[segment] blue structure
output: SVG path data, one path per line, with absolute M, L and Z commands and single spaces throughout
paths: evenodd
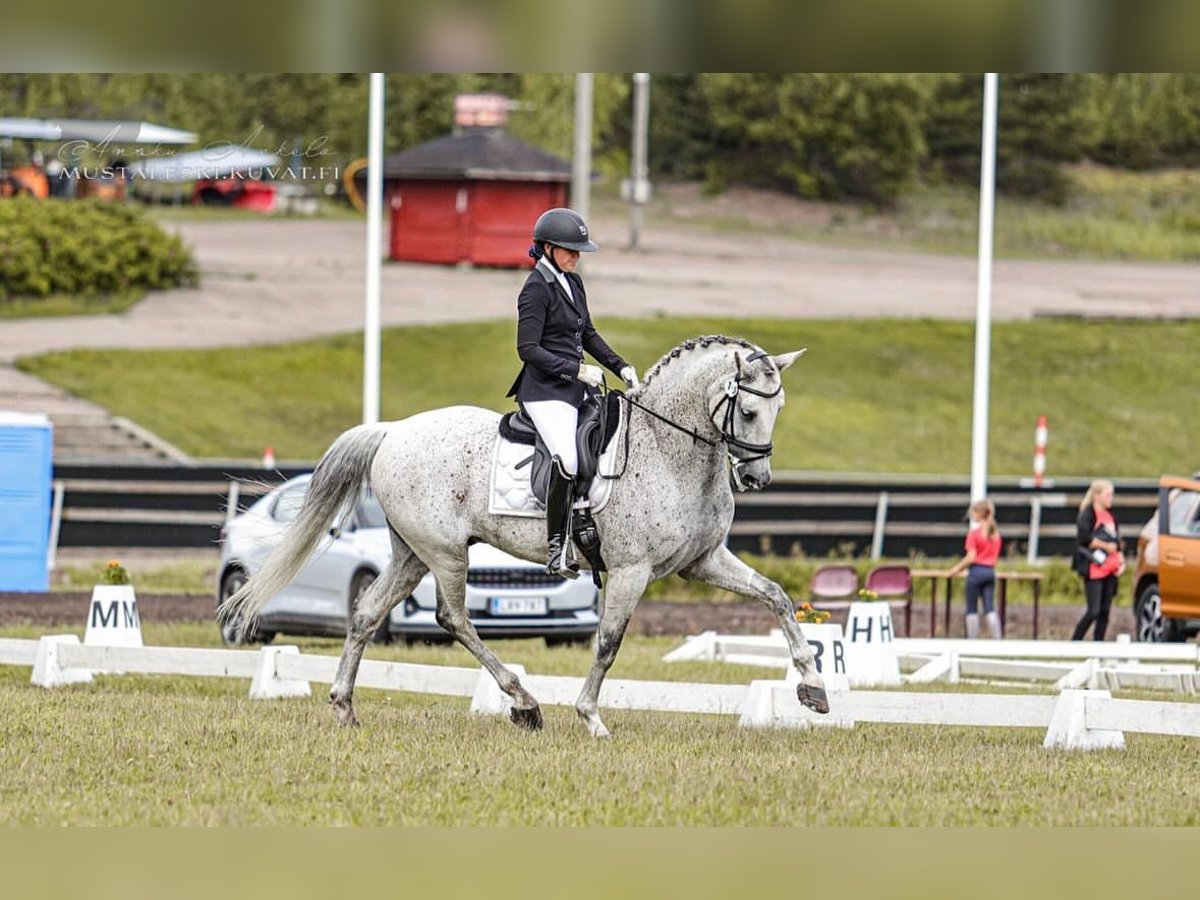
M 45 415 L 0 412 L 0 591 L 47 591 L 49 587 L 48 559 L 52 481 L 53 425 Z

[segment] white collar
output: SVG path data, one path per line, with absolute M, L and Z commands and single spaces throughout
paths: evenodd
M 569 300 L 574 304 L 575 300 L 573 290 L 565 274 L 556 268 L 544 257 L 538 260 L 538 265 L 542 267 L 548 272 L 554 275 L 566 293 Z

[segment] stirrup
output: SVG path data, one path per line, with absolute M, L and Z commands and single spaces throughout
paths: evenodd
M 569 579 L 575 579 L 579 577 L 580 568 L 578 563 L 571 552 L 570 542 L 564 537 L 559 548 L 550 545 L 546 569 L 547 573 Z

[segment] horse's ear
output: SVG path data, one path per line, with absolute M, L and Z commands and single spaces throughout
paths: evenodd
M 772 356 L 771 358 L 781 372 L 792 364 L 802 355 L 806 352 L 806 348 L 789 353 Z

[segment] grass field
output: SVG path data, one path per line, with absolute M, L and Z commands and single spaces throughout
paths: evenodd
M 1025 258 L 1190 261 L 1200 259 L 1200 171 L 1179 169 L 1148 172 L 1122 171 L 1092 164 L 1065 166 L 1070 196 L 1062 206 L 1000 194 L 995 201 L 995 254 L 1002 258 Z M 977 253 L 979 198 L 977 186 L 918 184 L 900 197 L 892 208 L 882 209 L 866 204 L 803 201 L 767 192 L 754 192 L 757 202 L 746 202 L 744 191 L 732 190 L 726 196 L 704 197 L 696 185 L 662 185 L 648 209 L 648 224 L 695 225 L 713 230 L 788 235 L 803 240 L 838 245 L 969 255 Z M 597 207 L 615 214 L 624 211 L 617 201 L 600 196 Z
M 0 747 L 0 824 L 130 824 L 745 825 L 1200 825 L 1200 758 L 1187 740 L 1129 735 L 1127 751 L 1078 754 L 1044 751 L 1036 730 L 936 728 L 861 725 L 852 730 L 740 731 L 732 718 L 608 711 L 613 740 L 592 741 L 569 708 L 547 707 L 544 732 L 525 734 L 501 719 L 471 717 L 465 701 L 361 690 L 355 697 L 364 726 L 352 731 L 334 726 L 318 684 L 310 701 L 250 702 L 245 681 L 164 677 L 106 676 L 92 684 L 49 692 L 28 685 L 29 668 L 0 667 L 0 705 L 5 711 L 5 738 Z M 614 669 L 614 677 L 743 682 L 764 671 L 705 663 L 667 665 L 658 661 L 673 639 L 629 640 Z M 583 675 L 588 651 L 553 649 L 526 641 L 503 645 L 501 656 L 536 673 Z M 145 626 L 148 644 L 213 645 L 218 638 L 212 625 Z M 369 656 L 461 664 L 468 658 L 455 648 L 371 648 Z M 302 641 L 306 651 L 337 653 L 336 641 Z M 32 636 L 30 628 L 4 628 L 3 636 Z
M 26 318 L 33 316 L 69 316 L 111 314 L 124 312 L 133 306 L 145 296 L 145 290 L 115 295 L 81 296 L 58 294 L 43 298 L 16 297 L 0 300 L 0 320 Z
M 128 559 L 119 560 L 130 568 L 136 588 L 140 593 L 190 595 L 208 595 L 213 594 L 219 560 L 215 550 L 207 560 L 167 559 L 130 564 Z M 779 584 L 796 603 L 808 598 L 810 580 L 816 568 L 829 560 L 815 557 L 768 556 L 742 553 L 741 557 L 758 571 Z M 648 600 L 689 601 L 744 600 L 741 596 L 697 582 L 672 576 L 651 583 L 642 597 Z M 1063 560 L 1052 560 L 1035 568 L 1044 575 L 1039 602 L 1043 607 L 1062 604 L 1076 607 L 1081 603 L 1078 579 Z M 81 559 L 56 567 L 52 578 L 51 591 L 90 593 L 109 560 L 98 557 L 90 561 Z M 1120 579 L 1115 603 L 1120 606 L 1131 596 L 1132 565 Z M 875 561 L 865 558 L 843 560 L 857 567 L 862 584 L 871 568 L 888 560 Z M 958 559 L 921 558 L 920 565 L 931 569 L 946 568 Z M 1008 602 L 1015 606 L 1030 602 L 1027 590 L 1014 590 Z M 1032 568 L 1013 560 L 1002 563 L 1007 571 L 1024 571 Z M 913 564 L 913 559 L 893 560 L 901 564 Z
M 914 473 L 967 473 L 970 467 L 973 331 L 971 323 L 922 320 L 824 321 L 676 318 L 648 320 L 605 319 L 599 323 L 607 339 L 643 370 L 685 337 L 708 333 L 739 334 L 777 353 L 806 346 L 810 352 L 787 374 L 788 402 L 775 431 L 776 469 Z M 1027 475 L 1031 469 L 1033 429 L 1038 415 L 1048 415 L 1051 430 L 1049 475 L 1152 477 L 1164 472 L 1189 473 L 1196 468 L 1200 420 L 1182 413 L 1188 398 L 1200 395 L 1194 348 L 1200 344 L 1200 322 L 1091 322 L 1040 320 L 996 323 L 993 328 L 989 468 L 992 475 Z M 361 409 L 361 337 L 353 334 L 296 344 L 189 351 L 70 351 L 19 360 L 19 367 L 138 422 L 196 457 L 256 458 L 269 443 L 281 459 L 316 459 L 339 432 L 358 422 Z M 382 355 L 383 418 L 392 419 L 437 406 L 466 403 L 502 410 L 511 408 L 503 394 L 518 367 L 509 320 L 386 330 Z

